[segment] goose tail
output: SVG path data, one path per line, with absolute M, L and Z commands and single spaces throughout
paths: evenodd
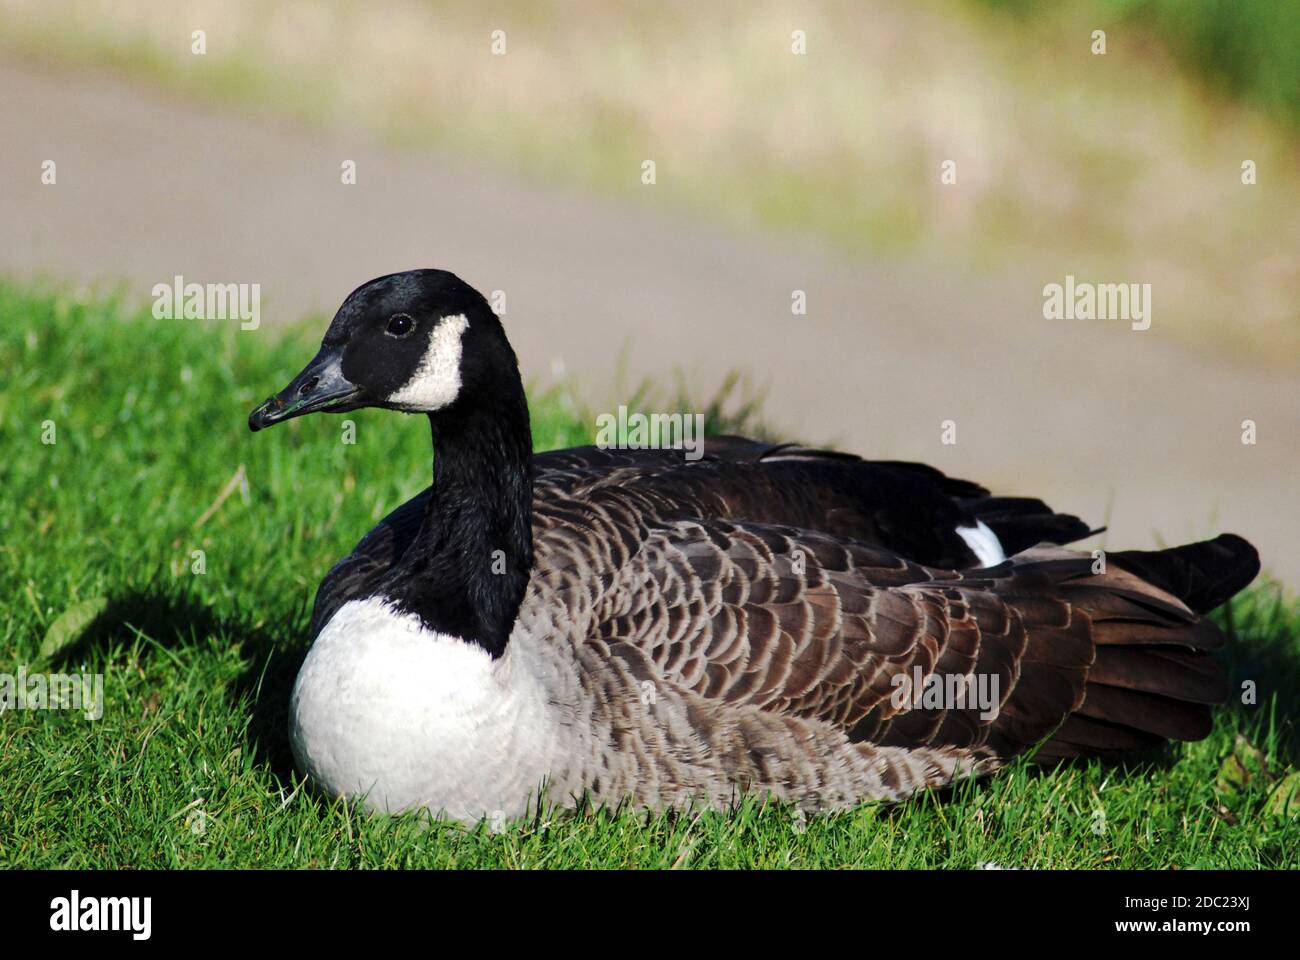
M 1196 741 L 1208 735 L 1212 727 L 1212 707 L 1225 701 L 1231 693 L 1227 677 L 1212 655 L 1226 643 L 1224 633 L 1204 615 L 1247 586 L 1260 570 L 1257 551 L 1243 538 L 1227 533 L 1215 539 L 1159 551 L 1126 551 L 1107 554 L 1103 571 L 1076 554 L 1049 547 L 1034 548 L 1011 562 L 1032 579 L 1045 574 L 1056 582 L 1055 595 L 1090 623 L 1092 658 L 1081 673 L 1073 673 L 1075 702 L 1062 724 L 1039 746 L 1033 758 L 1042 763 L 1079 756 L 1102 756 L 1154 747 L 1167 740 Z M 1031 627 L 1024 662 L 1030 672 L 1041 671 L 1049 682 L 1059 682 L 1065 648 L 1053 642 L 1053 630 L 1036 631 Z M 1012 696 L 1009 721 L 1014 724 L 1017 704 Z M 1032 682 L 1025 695 L 1035 697 Z
M 1109 554 L 1109 560 L 1145 581 L 1177 597 L 1195 613 L 1204 614 L 1220 606 L 1254 580 L 1260 569 L 1258 553 L 1250 543 L 1236 534 L 1224 534 L 1214 539 L 1157 551 L 1124 551 Z

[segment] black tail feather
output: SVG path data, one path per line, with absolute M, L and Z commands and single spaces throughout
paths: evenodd
M 1217 608 L 1250 583 L 1258 574 L 1260 567 L 1257 551 L 1249 542 L 1234 534 L 1223 534 L 1214 539 L 1158 551 L 1122 551 L 1108 554 L 1108 561 L 1177 597 L 1196 613 L 1203 614 Z
M 1254 579 L 1260 566 L 1255 549 L 1242 538 L 1227 533 L 1215 539 L 1159 551 L 1127 551 L 1108 554 L 1105 572 L 1070 571 L 1065 556 L 1038 560 L 1029 555 L 1026 564 L 1060 579 L 1060 589 L 1090 621 L 1093 659 L 1087 670 L 1083 699 L 1034 756 L 1040 762 L 1080 756 L 1106 755 L 1152 746 L 1169 739 L 1188 741 L 1204 738 L 1213 727 L 1212 706 L 1225 701 L 1230 691 L 1226 676 L 1210 654 L 1224 643 L 1223 633 L 1204 614 L 1224 602 Z

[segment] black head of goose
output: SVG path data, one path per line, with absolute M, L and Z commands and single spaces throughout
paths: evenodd
M 435 482 L 423 497 L 419 535 L 373 587 L 399 610 L 416 614 L 430 629 L 477 644 L 495 657 L 503 653 L 533 565 L 531 522 L 532 444 L 528 410 L 515 356 L 498 319 L 481 295 L 449 272 L 421 270 L 378 278 L 352 292 L 334 317 L 315 359 L 282 391 L 257 408 L 248 419 L 253 431 L 315 411 L 342 412 L 370 406 L 428 415 L 436 451 Z
M 1259 569 L 1254 549 L 1234 535 L 1164 551 L 1110 553 L 1105 565 L 1057 546 L 1088 534 L 1088 526 L 1033 499 L 1000 497 L 927 467 L 730 437 L 711 439 L 694 462 L 675 450 L 574 449 L 533 456 L 526 402 L 515 356 L 498 319 L 480 294 L 448 272 L 424 270 L 378 278 L 347 297 L 308 368 L 249 416 L 254 430 L 310 412 L 377 407 L 427 414 L 436 451 L 432 486 L 384 519 L 322 581 L 312 618 L 312 643 L 289 705 L 291 740 L 300 766 L 321 789 L 391 811 L 420 808 L 466 820 L 523 813 L 545 784 L 557 803 L 583 797 L 657 807 L 691 801 L 722 805 L 751 790 L 819 809 L 900 797 L 967 773 L 987 773 L 1035 745 L 1038 760 L 1099 754 L 1203 737 L 1227 688 L 1208 654 L 1223 638 L 1203 614 L 1245 586 Z

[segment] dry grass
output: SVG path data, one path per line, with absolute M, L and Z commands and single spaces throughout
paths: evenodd
M 1053 282 L 1070 272 L 1086 280 L 1150 282 L 1164 328 L 1191 345 L 1275 365 L 1300 363 L 1300 169 L 1292 136 L 1245 107 L 1216 101 L 1177 71 L 1152 39 L 1068 11 L 1023 23 L 963 3 L 655 4 L 432 3 L 400 0 L 365 3 L 97 2 L 51 5 L 41 0 L 0 0 L 0 33 L 11 47 L 32 56 L 112 66 L 187 93 L 250 104 L 273 114 L 332 126 L 363 127 L 404 145 L 438 149 L 520 175 L 590 188 L 641 202 L 640 163 L 649 157 L 658 164 L 657 202 L 738 226 L 805 231 L 857 254 L 934 258 Z M 1108 28 L 1109 54 L 1090 55 L 1089 31 Z M 492 56 L 488 39 L 495 28 L 507 31 L 507 55 Z M 193 29 L 207 30 L 207 57 L 189 53 Z M 1259 185 L 1240 184 L 1242 160 L 1258 163 Z M 940 163 L 957 161 L 958 185 L 940 185 Z M 791 55 L 790 34 L 807 31 L 808 56 Z

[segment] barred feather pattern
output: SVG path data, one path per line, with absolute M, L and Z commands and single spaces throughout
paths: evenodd
M 560 735 L 550 761 L 550 796 L 662 807 L 692 801 L 718 805 L 753 791 L 816 809 L 837 809 L 865 799 L 897 800 L 919 789 L 989 772 L 1038 744 L 1045 759 L 1135 748 L 1168 738 L 1195 739 L 1208 732 L 1210 706 L 1227 693 L 1207 653 L 1222 641 L 1218 631 L 1175 597 L 1121 570 L 1094 574 L 1090 558 L 1053 546 L 1033 548 L 994 568 L 960 571 L 920 565 L 877 543 L 881 519 L 836 471 L 857 469 L 854 457 L 738 441 L 712 445 L 709 461 L 689 465 L 670 452 L 576 451 L 538 456 L 533 505 L 535 568 L 505 655 L 544 679 Z M 419 496 L 389 517 L 330 573 L 318 594 L 313 633 L 350 597 L 362 596 L 409 544 L 424 509 Z M 890 695 L 911 685 L 919 675 L 996 676 L 1000 702 L 994 716 L 967 708 L 919 709 Z M 970 485 L 949 491 L 952 496 L 980 496 L 980 489 Z

